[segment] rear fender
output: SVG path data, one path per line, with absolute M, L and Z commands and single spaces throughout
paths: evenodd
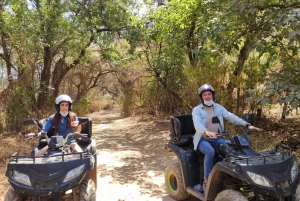
M 199 158 L 195 151 L 191 148 L 188 146 L 179 146 L 171 142 L 169 142 L 166 146 L 166 147 L 174 152 L 177 156 L 183 178 L 184 188 L 186 189 L 187 186 L 191 186 L 195 184 L 199 179 L 200 170 L 199 166 Z

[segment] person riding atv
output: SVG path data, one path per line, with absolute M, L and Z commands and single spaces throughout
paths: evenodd
M 71 200 L 96 201 L 97 177 L 97 152 L 96 141 L 92 137 L 92 119 L 88 117 L 71 117 L 70 119 L 64 110 L 62 116 L 67 117 L 54 119 L 53 115 L 46 119 L 41 119 L 38 123 L 33 119 L 24 120 L 24 125 L 36 125 L 40 131 L 39 133 L 31 133 L 26 136 L 28 140 L 34 137 L 39 139 L 39 143 L 32 151 L 31 156 L 21 156 L 17 152 L 12 155 L 12 159 L 8 164 L 6 174 L 8 180 L 12 187 L 8 189 L 5 197 L 5 201 L 38 200 Z M 58 132 L 51 126 L 57 124 L 65 125 L 65 131 L 61 125 L 60 127 L 64 134 L 58 135 Z M 56 104 L 63 103 L 67 108 L 71 109 L 70 105 L 64 104 L 67 101 L 61 101 Z M 75 127 L 81 127 L 80 132 L 73 132 L 78 131 Z M 79 121 L 74 124 L 69 123 L 72 121 Z M 77 145 L 80 149 L 74 149 Z M 47 130 L 47 126 L 52 129 Z
M 220 104 L 214 103 L 216 95 L 214 89 L 211 85 L 205 84 L 198 89 L 199 98 L 202 103 L 194 108 L 192 114 L 193 118 L 194 126 L 196 130 L 193 141 L 195 150 L 199 150 L 204 156 L 204 179 L 202 187 L 205 190 L 209 173 L 210 173 L 213 165 L 213 160 L 215 153 L 215 148 L 224 143 L 229 143 L 230 141 L 223 138 L 218 138 L 217 134 L 224 131 L 224 122 L 223 118 L 232 123 L 238 125 L 242 126 L 247 127 L 251 130 L 263 131 L 261 129 L 253 126 L 242 119 L 233 114 L 229 112 L 222 106 Z M 221 123 L 219 124 L 212 124 L 212 117 L 217 116 Z
M 78 119 L 75 113 L 71 111 L 72 109 L 72 100 L 69 95 L 63 94 L 58 96 L 55 100 L 55 108 L 57 112 L 49 117 L 47 122 L 46 123 L 43 127 L 41 132 L 49 132 L 54 130 L 55 134 L 56 135 L 60 135 L 64 137 L 64 138 L 70 133 L 76 132 L 80 133 L 81 129 L 81 125 L 78 125 Z M 82 152 L 82 149 L 80 148 L 75 140 L 74 140 L 70 142 L 70 145 L 73 150 L 77 152 Z M 35 155 L 43 155 L 46 151 L 48 149 L 48 145 L 43 148 Z M 29 133 L 31 134 L 27 134 L 28 138 L 32 138 L 35 134 L 33 133 Z
M 214 130 L 214 138 L 222 139 L 226 138 L 229 139 L 215 146 L 211 170 L 206 178 L 207 170 L 205 167 L 205 155 L 198 148 L 199 136 L 197 136 L 197 132 L 204 134 L 206 127 L 201 129 L 199 125 L 195 125 L 195 121 L 204 121 L 208 121 L 208 117 L 200 113 L 196 119 L 194 114 L 171 116 L 170 121 L 170 139 L 165 145 L 165 149 L 170 152 L 174 152 L 177 156 L 178 162 L 168 166 L 165 171 L 165 181 L 168 193 L 174 200 L 184 200 L 188 198 L 192 195 L 200 200 L 231 201 L 257 201 L 262 200 L 267 201 L 276 200 L 283 201 L 300 200 L 298 184 L 299 184 L 299 174 L 297 161 L 290 148 L 282 144 L 279 145 L 273 150 L 261 152 L 257 152 L 251 148 L 251 142 L 248 137 L 252 132 L 250 128 L 254 115 L 246 114 L 245 123 L 239 124 L 246 127 L 242 134 L 232 134 L 228 131 L 224 130 L 222 119 L 218 110 L 214 110 L 215 114 L 210 116 L 211 128 L 218 128 L 218 130 Z M 206 185 L 203 189 L 203 182 L 207 179 Z M 209 137 L 212 132 L 205 132 Z

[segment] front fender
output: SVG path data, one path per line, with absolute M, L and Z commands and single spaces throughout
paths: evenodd
M 230 168 L 230 167 L 223 164 L 223 162 L 219 162 L 215 164 L 211 172 L 212 176 L 213 175 L 217 172 L 224 172 L 225 174 L 230 175 L 235 178 L 240 180 L 244 180 L 244 177 L 238 172 L 232 168 Z
M 216 195 L 224 189 L 223 183 L 219 181 L 226 181 L 226 180 L 228 177 L 228 175 L 232 176 L 232 177 L 242 181 L 244 180 L 243 176 L 238 172 L 228 166 L 225 165 L 221 162 L 219 162 L 215 164 L 209 176 L 207 185 L 208 199 L 208 200 L 212 200 L 215 199 Z M 212 183 L 214 187 L 210 188 L 210 187 Z

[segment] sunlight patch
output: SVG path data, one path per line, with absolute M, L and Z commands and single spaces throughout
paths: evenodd
M 164 184 L 165 181 L 163 176 L 162 176 L 164 173 L 160 171 L 148 171 L 147 174 L 149 177 L 148 182 L 150 182 L 159 186 L 163 184 Z
M 135 158 L 140 158 L 142 155 L 143 154 L 139 151 L 133 151 L 129 150 L 123 151 L 117 151 L 113 153 L 111 151 L 107 151 L 101 150 L 102 151 L 98 152 L 97 157 L 98 165 L 103 165 L 111 167 L 121 167 L 125 165 L 126 165 L 126 161 L 124 159 L 128 157 Z

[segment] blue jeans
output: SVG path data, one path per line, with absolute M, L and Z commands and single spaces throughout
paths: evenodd
M 215 148 L 224 143 L 230 143 L 230 141 L 222 138 L 219 138 L 215 139 L 201 139 L 198 145 L 198 150 L 205 155 L 204 160 L 204 179 L 208 179 L 209 173 L 211 172 L 213 164 L 213 161 L 215 153 Z

